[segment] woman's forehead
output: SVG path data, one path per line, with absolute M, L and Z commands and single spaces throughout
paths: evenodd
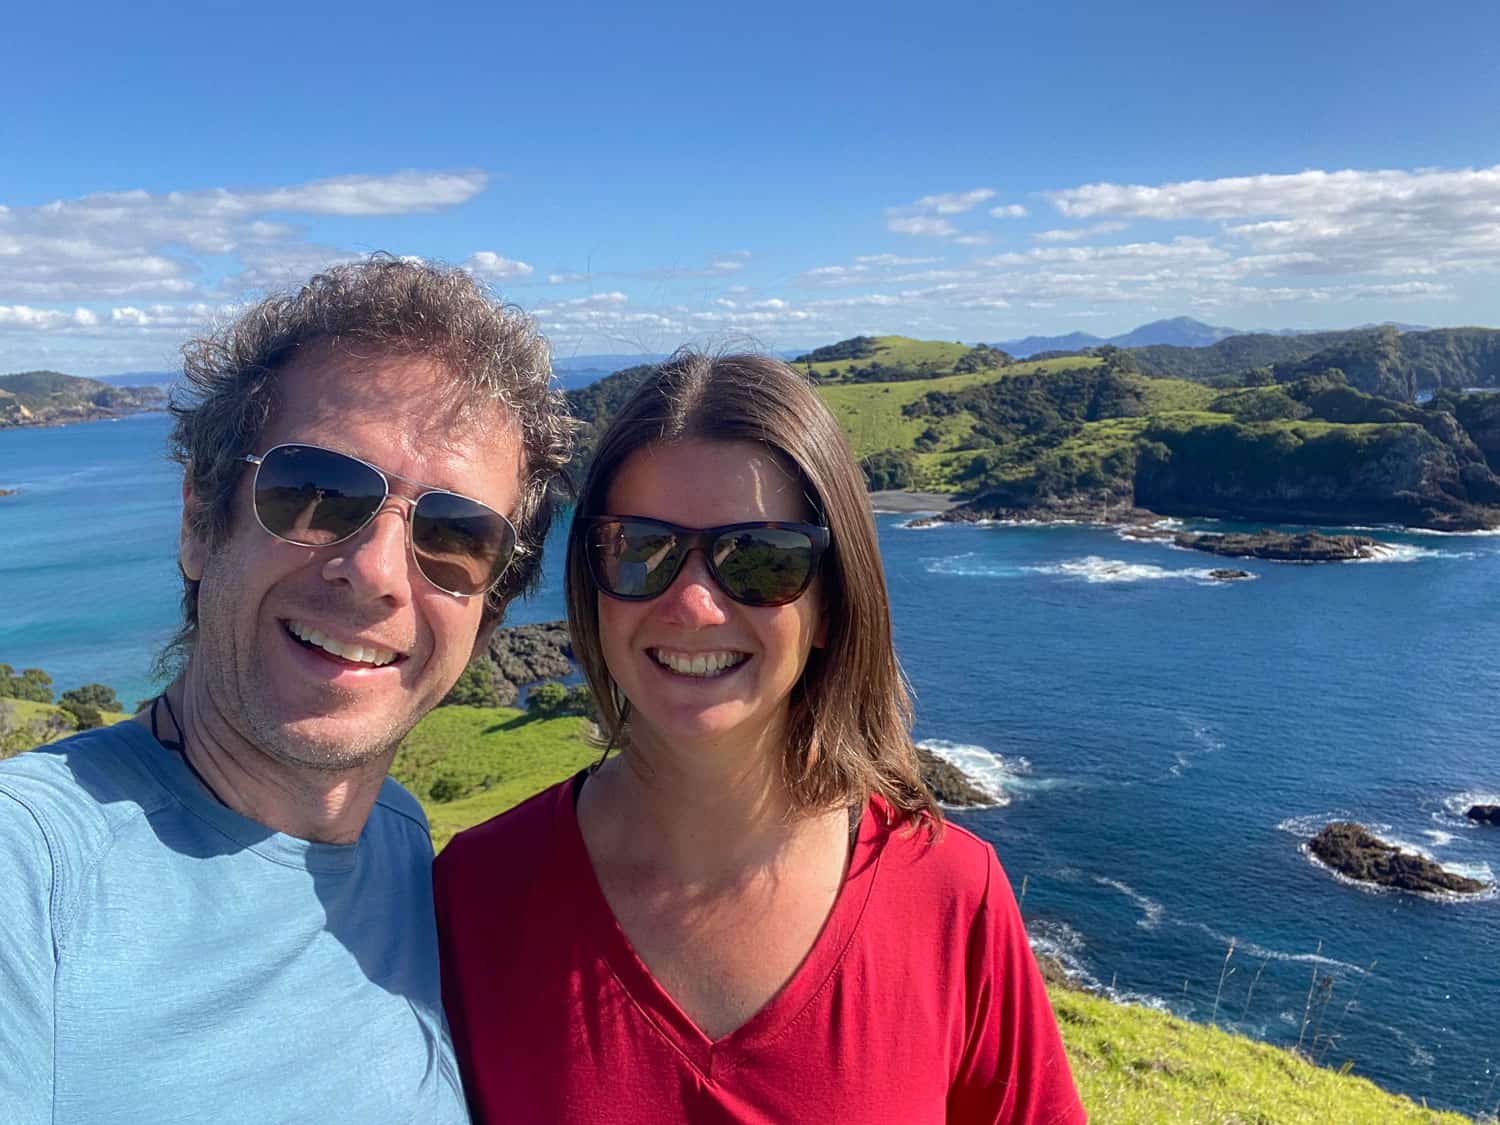
M 710 526 L 750 519 L 803 520 L 810 516 L 799 478 L 778 452 L 760 443 L 736 440 L 689 439 L 670 443 L 653 443 L 631 452 L 614 473 L 606 491 L 605 505 L 610 513 L 649 516 L 688 526 Z

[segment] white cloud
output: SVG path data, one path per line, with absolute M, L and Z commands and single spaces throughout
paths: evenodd
M 975 233 L 956 236 L 953 241 L 957 245 L 975 246 L 987 245 L 991 243 L 992 239 L 990 235 L 983 233 Z
M 1085 227 L 1046 230 L 1032 235 L 1035 240 L 1049 243 L 1078 241 L 1103 234 L 1115 233 L 1126 228 L 1127 223 L 1110 221 L 1093 224 Z
M 1012 203 L 991 208 L 989 214 L 996 218 L 1022 218 L 1027 216 L 1029 212 L 1023 205 Z
M 958 228 L 948 220 L 929 216 L 909 216 L 888 218 L 887 228 L 896 233 L 918 236 L 943 237 L 958 235 Z
M 471 255 L 464 264 L 464 268 L 477 275 L 490 280 L 509 280 L 531 275 L 534 271 L 534 267 L 526 262 L 507 258 L 490 251 L 479 251 Z
M 917 210 L 942 215 L 961 214 L 994 197 L 995 190 L 987 188 L 980 188 L 962 192 L 932 194 L 919 198 L 913 206 Z
M 936 257 L 906 257 L 890 253 L 855 256 L 856 265 L 868 267 L 904 267 L 930 264 L 942 260 Z

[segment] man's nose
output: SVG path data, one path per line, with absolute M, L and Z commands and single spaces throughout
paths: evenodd
M 340 545 L 325 567 L 324 575 L 331 580 L 345 582 L 362 597 L 400 602 L 410 598 L 412 577 L 408 536 L 411 502 L 399 497 L 389 496 L 370 522 L 354 536 Z

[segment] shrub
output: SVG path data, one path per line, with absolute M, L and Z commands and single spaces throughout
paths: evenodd
M 861 467 L 865 476 L 867 488 L 872 491 L 892 489 L 911 489 L 915 482 L 915 456 L 909 451 L 886 450 L 871 454 L 862 460 Z
M 558 714 L 565 705 L 569 696 L 569 691 L 562 683 L 555 681 L 547 681 L 530 690 L 527 699 L 527 712 L 534 716 L 550 716 Z
M 445 774 L 436 779 L 429 788 L 428 793 L 429 799 L 436 803 L 443 803 L 459 799 L 465 795 L 464 787 L 458 779 L 451 775 Z
M 488 657 L 483 655 L 470 662 L 440 705 L 458 705 L 488 707 L 501 707 L 501 698 L 495 682 L 495 669 Z
M 597 707 L 592 693 L 587 684 L 579 684 L 569 690 L 562 713 L 581 716 L 597 720 L 598 716 Z
M 103 719 L 99 708 L 87 703 L 65 698 L 59 706 L 64 711 L 73 716 L 78 730 L 86 730 L 93 729 L 103 726 Z
M 91 683 L 64 693 L 60 698 L 60 704 L 65 705 L 71 701 L 96 708 L 101 711 L 121 712 L 123 708 L 113 688 L 97 683 Z

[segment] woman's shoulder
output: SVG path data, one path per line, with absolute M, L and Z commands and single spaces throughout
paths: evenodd
M 994 849 L 989 843 L 967 829 L 946 820 L 938 825 L 925 815 L 892 823 L 889 811 L 876 800 L 868 814 L 885 820 L 881 834 L 880 865 L 882 877 L 907 884 L 906 891 L 926 897 L 936 897 L 952 904 L 956 900 L 966 902 L 976 909 L 998 890 L 1009 895 L 1008 883 Z

